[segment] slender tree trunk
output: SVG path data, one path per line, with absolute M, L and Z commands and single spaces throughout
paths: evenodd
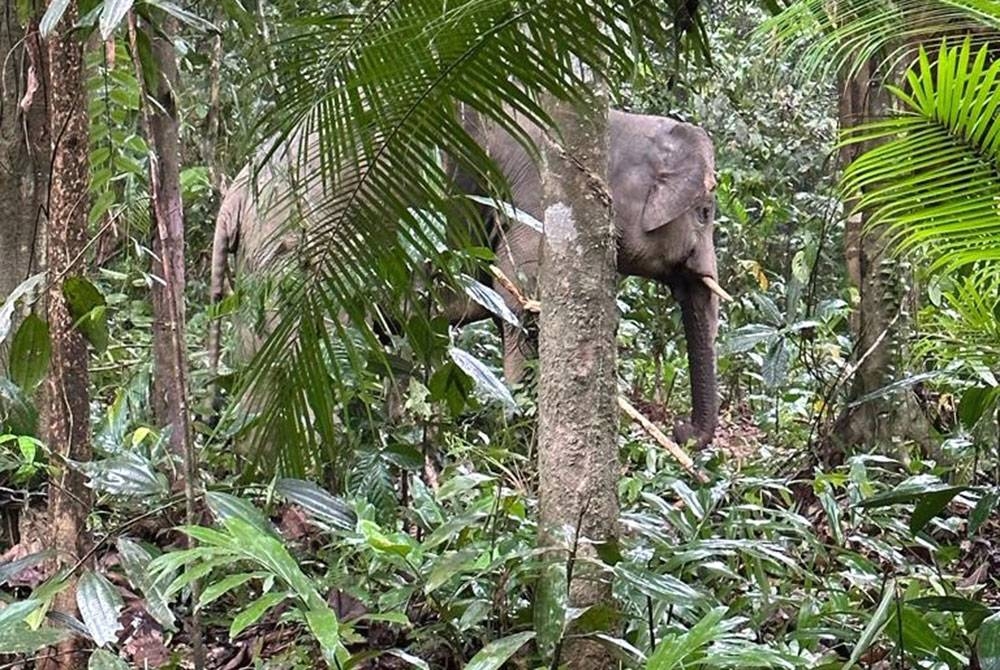
M 611 581 L 584 559 L 596 556 L 595 544 L 616 541 L 618 518 L 617 486 L 619 471 L 617 438 L 616 367 L 616 244 L 610 197 L 606 184 L 608 161 L 607 97 L 600 91 L 587 111 L 556 103 L 554 117 L 562 130 L 563 146 L 547 143 L 543 150 L 544 238 L 539 287 L 541 297 L 539 407 L 540 546 L 549 548 L 550 566 L 540 584 L 537 621 L 542 651 L 548 651 L 545 631 L 557 625 L 562 602 L 573 607 L 612 606 Z M 567 668 L 605 670 L 616 664 L 606 648 L 594 642 L 577 639 L 564 645 L 556 643 L 555 652 Z
M 70 566 L 86 553 L 89 545 L 85 522 L 91 506 L 91 495 L 80 473 L 66 466 L 66 459 L 88 462 L 91 458 L 88 385 L 88 348 L 83 336 L 76 330 L 63 293 L 63 284 L 68 276 L 82 274 L 85 269 L 83 253 L 87 237 L 89 166 L 88 124 L 82 43 L 71 29 L 78 20 L 77 0 L 71 0 L 59 25 L 48 39 L 50 136 L 52 140 L 52 163 L 49 218 L 46 233 L 48 284 L 46 303 L 52 350 L 46 393 L 48 401 L 48 443 L 58 470 L 49 486 L 49 512 L 52 525 L 52 541 L 59 563 Z M 72 638 L 62 644 L 52 666 L 64 668 L 83 668 L 87 662 L 78 638 Z M 76 614 L 74 582 L 55 598 L 55 610 Z
M 858 203 L 854 200 L 845 203 L 845 210 L 850 213 L 845 229 L 845 254 L 849 280 L 858 291 L 859 299 L 851 318 L 851 329 L 856 343 L 852 363 L 855 368 L 848 395 L 849 403 L 879 391 L 904 373 L 904 335 L 912 316 L 905 301 L 905 286 L 913 279 L 897 259 L 892 259 L 883 227 L 869 227 L 867 215 L 863 212 L 851 213 Z M 905 390 L 899 394 L 874 399 L 844 410 L 835 423 L 828 460 L 839 462 L 853 447 L 875 443 L 889 444 L 896 438 L 911 439 L 927 444 L 929 433 L 928 422 L 917 406 L 912 392 Z M 850 77 L 842 77 L 840 83 L 839 120 L 842 129 L 848 129 L 883 117 L 891 110 L 891 99 L 877 70 L 877 59 L 872 59 Z M 869 142 L 842 147 L 840 156 L 841 164 L 845 167 L 859 154 L 872 148 Z
M 152 53 L 158 75 L 154 90 L 146 91 L 142 71 L 136 67 L 141 89 L 156 104 L 142 103 L 150 156 L 150 175 L 153 234 L 152 248 L 158 260 L 154 269 L 163 281 L 154 285 L 152 293 L 154 369 L 153 400 L 154 413 L 160 424 L 170 427 L 170 450 L 182 463 L 182 471 L 174 486 L 185 492 L 187 524 L 196 523 L 195 490 L 197 479 L 197 463 L 190 418 L 187 357 L 185 342 L 186 327 L 184 298 L 185 280 L 184 225 L 180 180 L 180 153 L 179 124 L 175 94 L 178 84 L 176 56 L 171 39 L 176 32 L 176 20 L 165 15 L 155 34 L 151 28 Z M 191 616 L 191 638 L 194 668 L 204 667 L 200 617 L 196 611 Z M 129 30 L 135 54 L 138 29 L 134 12 L 129 12 Z M 196 580 L 190 586 L 194 599 L 198 596 L 199 588 Z
M 158 260 L 154 262 L 154 272 L 164 281 L 154 284 L 152 290 L 154 371 L 153 394 L 153 410 L 159 423 L 171 429 L 170 441 L 171 451 L 186 464 L 180 480 L 188 480 L 191 474 L 188 456 L 191 434 L 188 401 L 186 350 L 184 346 L 185 318 L 184 290 L 185 286 L 184 225 L 180 183 L 180 144 L 175 92 L 177 85 L 176 55 L 169 39 L 175 32 L 174 19 L 165 19 L 160 27 L 160 33 L 152 37 L 152 52 L 159 76 L 154 89 L 146 92 L 155 103 L 144 106 L 150 158 L 153 233 L 152 248 Z
M 46 54 L 35 25 L 24 28 L 18 21 L 13 3 L 7 2 L 0 10 L 0 130 L 0 211 L 4 212 L 0 220 L 0 296 L 0 303 L 24 280 L 41 269 L 44 252 L 44 214 L 47 206 L 50 151 L 48 130 Z M 0 371 L 6 367 L 5 346 L 0 345 Z M 17 326 L 15 322 L 8 334 L 7 344 Z

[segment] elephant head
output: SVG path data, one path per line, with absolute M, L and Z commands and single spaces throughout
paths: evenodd
M 681 307 L 689 360 L 692 404 L 691 420 L 675 423 L 675 438 L 682 442 L 693 439 L 698 447 L 706 446 L 712 439 L 717 424 L 719 403 L 716 375 L 715 345 L 718 323 L 719 297 L 729 298 L 719 286 L 713 237 L 714 217 L 714 154 L 712 144 L 706 133 L 698 127 L 661 117 L 614 113 L 611 119 L 611 150 L 609 174 L 619 235 L 619 269 L 623 274 L 647 277 L 667 284 Z

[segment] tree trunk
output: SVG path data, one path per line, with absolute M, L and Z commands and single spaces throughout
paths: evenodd
M 601 644 L 577 638 L 564 644 L 546 638 L 546 630 L 561 629 L 561 614 L 567 604 L 572 607 L 612 606 L 611 581 L 582 558 L 594 558 L 597 544 L 616 541 L 618 518 L 617 486 L 619 471 L 617 438 L 616 367 L 616 243 L 610 196 L 606 184 L 608 161 L 607 97 L 600 91 L 587 111 L 557 102 L 553 116 L 562 130 L 563 146 L 547 143 L 543 150 L 543 195 L 545 229 L 539 287 L 542 309 L 540 318 L 539 441 L 540 514 L 539 545 L 550 549 L 549 566 L 540 584 L 536 620 L 542 652 L 555 651 L 567 668 L 603 670 L 616 666 L 613 658 Z
M 853 211 L 858 201 L 845 202 L 845 210 L 850 214 L 845 227 L 845 255 L 849 281 L 858 290 L 859 300 L 851 318 L 851 328 L 855 342 L 852 364 L 856 368 L 849 384 L 848 403 L 853 402 L 878 391 L 903 374 L 905 338 L 901 336 L 910 323 L 911 315 L 904 300 L 906 285 L 912 278 L 898 260 L 891 257 L 883 227 L 869 227 L 867 213 Z M 874 399 L 844 410 L 836 421 L 826 455 L 828 461 L 839 462 L 852 448 L 877 442 L 887 445 L 900 438 L 916 440 L 926 446 L 929 439 L 929 427 L 910 390 L 904 390 L 898 395 Z M 874 57 L 850 77 L 842 77 L 840 83 L 839 120 L 841 129 L 848 129 L 883 117 L 891 110 L 891 99 L 877 70 L 878 62 Z M 844 167 L 861 153 L 872 148 L 871 142 L 844 145 L 839 156 Z
M 71 0 L 59 25 L 48 39 L 50 136 L 53 142 L 49 217 L 46 233 L 48 284 L 46 302 L 52 349 L 46 393 L 49 402 L 47 439 L 57 471 L 49 488 L 49 512 L 52 525 L 52 544 L 60 563 L 70 566 L 86 553 L 89 543 L 84 523 L 91 506 L 91 495 L 80 473 L 66 465 L 66 459 L 89 461 L 91 457 L 88 386 L 88 349 L 82 334 L 73 327 L 73 320 L 63 293 L 63 284 L 67 277 L 85 273 L 84 251 L 87 237 L 89 155 L 83 53 L 78 31 L 70 32 L 78 17 L 77 2 Z M 74 637 L 61 645 L 51 667 L 82 668 L 87 663 L 78 637 Z M 76 614 L 74 582 L 55 598 L 54 609 L 71 614 Z
M 178 84 L 175 52 L 169 37 L 175 33 L 174 19 L 165 19 L 160 26 L 160 32 L 152 37 L 152 52 L 159 75 L 155 89 L 146 92 L 156 103 L 144 106 L 150 157 L 150 167 L 153 233 L 152 248 L 158 260 L 154 262 L 154 272 L 164 281 L 155 283 L 152 288 L 154 372 L 153 393 L 153 410 L 158 423 L 171 429 L 170 440 L 171 451 L 186 464 L 180 479 L 186 481 L 192 476 L 188 447 L 191 439 L 188 399 L 186 350 L 184 345 L 185 319 L 184 291 L 185 287 L 184 225 L 180 183 L 180 145 L 176 101 L 173 94 Z
M 0 13 L 0 94 L 0 210 L 4 213 L 0 223 L 0 303 L 22 282 L 41 269 L 43 257 L 44 214 L 47 204 L 50 155 L 46 101 L 46 55 L 35 25 L 26 30 L 19 24 L 13 3 L 6 3 Z M 5 346 L 0 346 L 0 370 L 6 369 Z M 9 342 L 18 325 L 14 322 L 5 342 Z

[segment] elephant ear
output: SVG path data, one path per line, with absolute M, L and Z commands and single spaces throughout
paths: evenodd
M 698 126 L 672 121 L 668 124 L 661 124 L 652 142 L 659 154 L 659 168 L 652 178 L 658 180 L 658 191 L 656 199 L 656 212 L 654 216 L 643 216 L 641 224 L 644 232 L 651 232 L 677 219 L 702 202 L 715 189 L 714 160 L 714 148 L 706 132 Z

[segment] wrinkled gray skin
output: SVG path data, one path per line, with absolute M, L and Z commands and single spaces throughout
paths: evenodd
M 714 149 L 703 129 L 667 118 L 612 111 L 609 117 L 610 143 L 609 183 L 619 241 L 618 268 L 621 274 L 648 278 L 667 284 L 681 307 L 689 358 L 692 402 L 692 419 L 675 424 L 675 437 L 682 443 L 693 440 L 698 448 L 711 442 L 718 414 L 715 350 L 718 320 L 718 299 L 701 280 L 702 276 L 717 279 L 713 232 L 714 204 Z M 278 224 L 260 225 L 259 208 L 246 186 L 246 169 L 224 198 L 217 224 L 213 254 L 211 291 L 213 301 L 221 299 L 227 252 L 237 252 L 238 272 L 251 272 L 270 263 L 276 245 L 261 242 Z M 542 221 L 540 170 L 522 146 L 503 130 L 479 125 L 471 115 L 464 124 L 506 175 L 515 206 Z M 526 224 L 508 222 L 493 229 L 498 267 L 530 296 L 534 294 L 540 258 L 540 234 Z M 533 356 L 533 347 L 523 332 L 505 324 L 503 330 L 505 353 L 504 370 L 509 382 L 521 378 L 526 356 Z M 451 322 L 462 323 L 488 318 L 492 315 L 463 299 L 444 308 Z M 452 172 L 459 191 L 486 195 L 473 181 L 456 169 Z M 520 315 L 523 309 L 500 284 L 494 286 L 514 312 Z M 269 210 L 266 220 L 278 222 L 288 215 L 288 206 Z M 218 357 L 217 329 L 210 345 L 213 367 Z M 539 129 L 523 124 L 538 145 L 544 137 Z M 279 246 L 287 249 L 295 243 L 286 235 Z M 246 343 L 239 348 L 251 349 L 260 343 Z

